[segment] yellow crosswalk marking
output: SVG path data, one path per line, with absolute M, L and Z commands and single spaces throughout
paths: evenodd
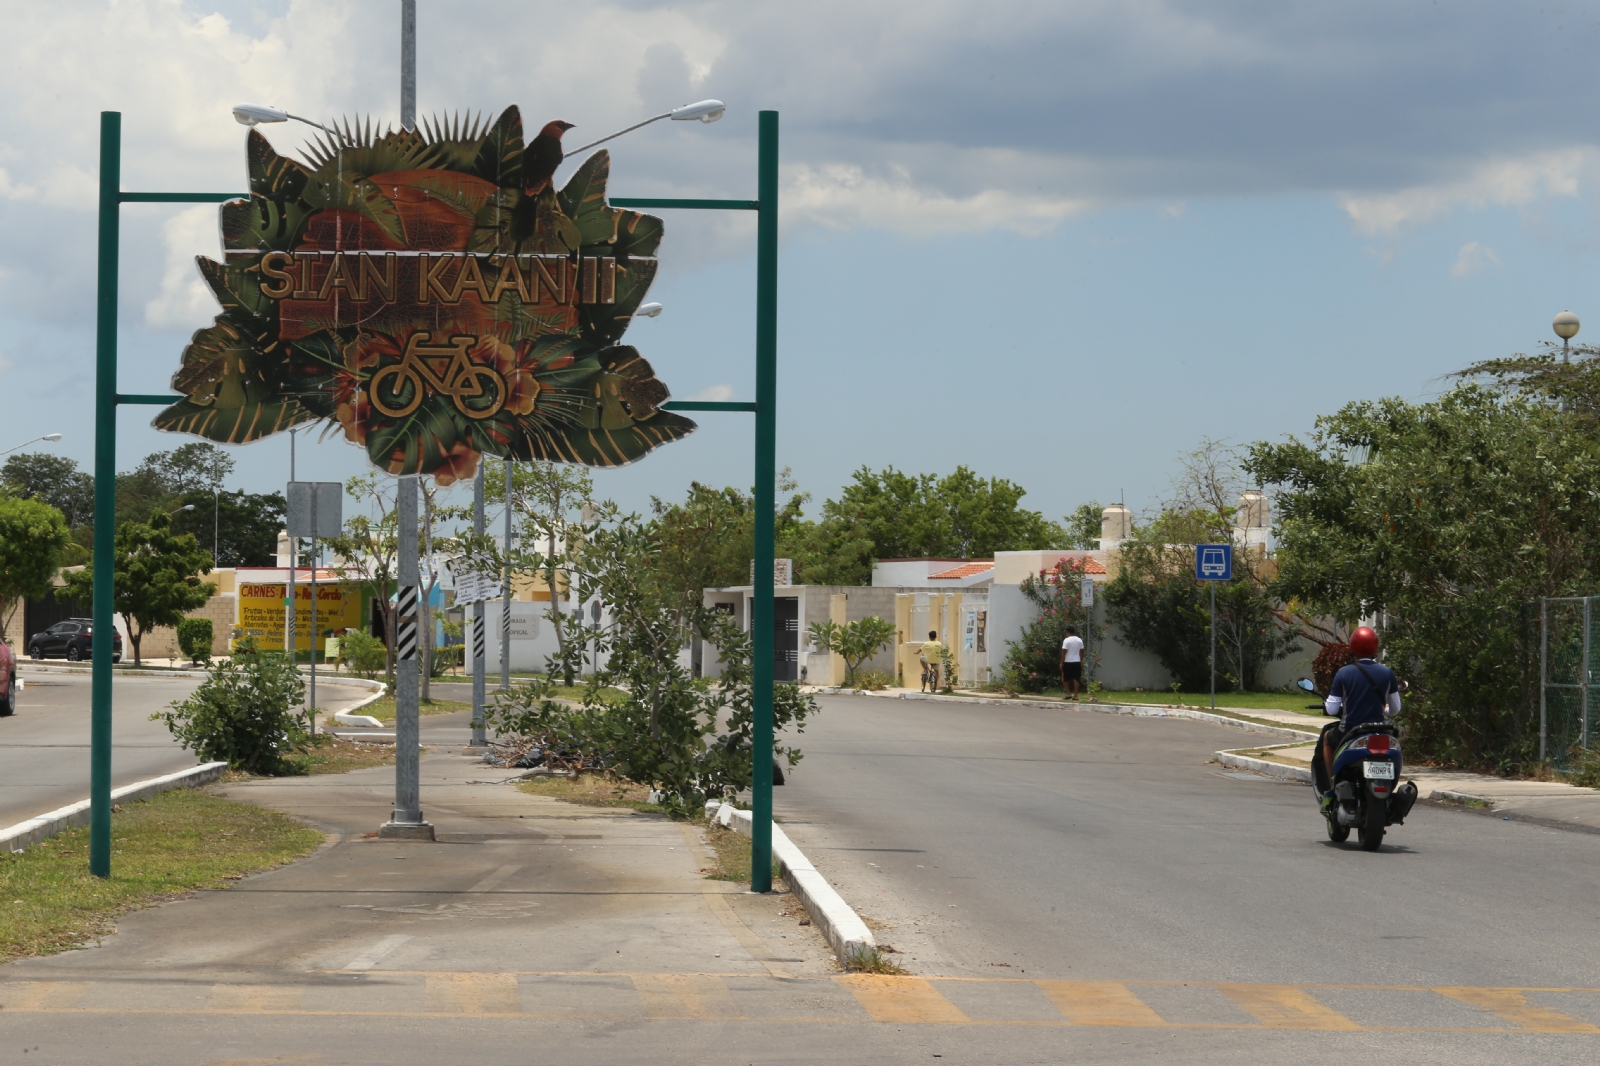
M 1064 980 L 1042 980 L 1034 982 L 1072 1024 L 1102 1026 L 1165 1026 L 1165 1021 L 1123 984 L 1108 981 Z
M 90 982 L 46 981 L 27 982 L 7 983 L 0 995 L 0 1008 L 9 1011 L 48 1011 L 71 1009 L 91 988 Z
M 505 1014 L 519 1013 L 521 1009 L 520 990 L 516 975 L 505 973 L 444 972 L 427 974 L 425 981 L 425 1011 L 430 1013 Z
M 1266 1027 L 1282 1029 L 1355 1030 L 1363 1027 L 1327 1007 L 1304 990 L 1294 986 L 1281 985 L 1217 984 L 1216 988 L 1224 995 L 1253 1016 Z
M 204 1010 L 232 1013 L 265 1013 L 292 1012 L 300 1007 L 305 991 L 304 986 L 219 984 L 214 986 Z
M 1545 1033 L 1600 1033 L 1600 1027 L 1563 1013 L 1529 1003 L 1524 992 L 1512 989 L 1470 988 L 1435 988 L 1436 993 L 1490 1012 L 1527 1030 Z
M 945 997 L 928 981 L 921 978 L 866 974 L 850 974 L 835 978 L 853 993 L 856 999 L 875 1022 L 895 1022 L 961 1023 L 969 1021 L 966 1015 Z
M 633 975 L 633 982 L 648 1015 L 657 1019 L 738 1019 L 743 1017 L 722 978 L 706 975 Z

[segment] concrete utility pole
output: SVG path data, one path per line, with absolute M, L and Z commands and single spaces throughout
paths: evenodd
M 487 747 L 487 742 L 484 718 L 486 675 L 485 599 L 478 598 L 472 606 L 472 628 L 470 648 L 472 657 L 472 724 L 471 745 L 476 748 Z M 474 533 L 481 537 L 485 531 L 484 499 L 486 461 L 480 460 L 474 484 Z M 483 591 L 480 586 L 478 591 L 481 596 Z
M 417 508 L 418 476 L 412 475 L 398 478 L 396 508 L 399 566 L 396 600 L 396 738 L 395 801 L 391 819 L 380 828 L 380 839 L 434 840 L 434 828 L 423 819 L 420 798 L 418 676 L 418 610 L 419 590 Z
M 501 632 L 501 647 L 500 690 L 510 690 L 510 638 L 512 607 L 512 574 L 509 557 L 513 532 L 512 509 L 513 477 L 513 461 L 508 457 L 505 461 L 505 495 L 504 548 L 507 558 L 503 576 L 503 606 Z
M 416 80 L 416 0 L 401 0 L 401 125 L 406 131 L 415 130 Z

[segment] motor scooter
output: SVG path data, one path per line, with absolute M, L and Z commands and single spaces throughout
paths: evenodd
M 1340 725 L 1336 721 L 1325 727 L 1312 762 L 1313 789 L 1320 807 L 1325 792 L 1334 792 L 1333 802 L 1323 810 L 1329 839 L 1335 842 L 1346 842 L 1353 827 L 1363 850 L 1378 851 L 1388 827 L 1404 823 L 1418 795 L 1414 782 L 1408 781 L 1397 785 L 1403 765 L 1399 728 L 1388 721 L 1363 723 L 1352 727 L 1335 752 L 1330 781 L 1322 756 L 1324 738 Z M 1317 692 L 1312 680 L 1301 678 L 1296 685 L 1306 692 Z

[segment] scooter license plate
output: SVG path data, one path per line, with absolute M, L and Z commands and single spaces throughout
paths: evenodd
M 1367 760 L 1364 764 L 1364 776 L 1368 779 L 1377 779 L 1392 780 L 1395 775 L 1393 763 Z

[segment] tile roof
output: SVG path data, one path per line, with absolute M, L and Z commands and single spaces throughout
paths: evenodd
M 930 580 L 947 580 L 964 578 L 991 570 L 995 564 L 991 561 L 967 563 L 949 570 L 928 575 Z
M 1104 564 L 1089 556 L 1085 556 L 1081 558 L 1084 566 L 1084 573 L 1090 575 L 1104 575 L 1108 572 Z M 1060 561 L 1066 561 L 1065 557 Z

